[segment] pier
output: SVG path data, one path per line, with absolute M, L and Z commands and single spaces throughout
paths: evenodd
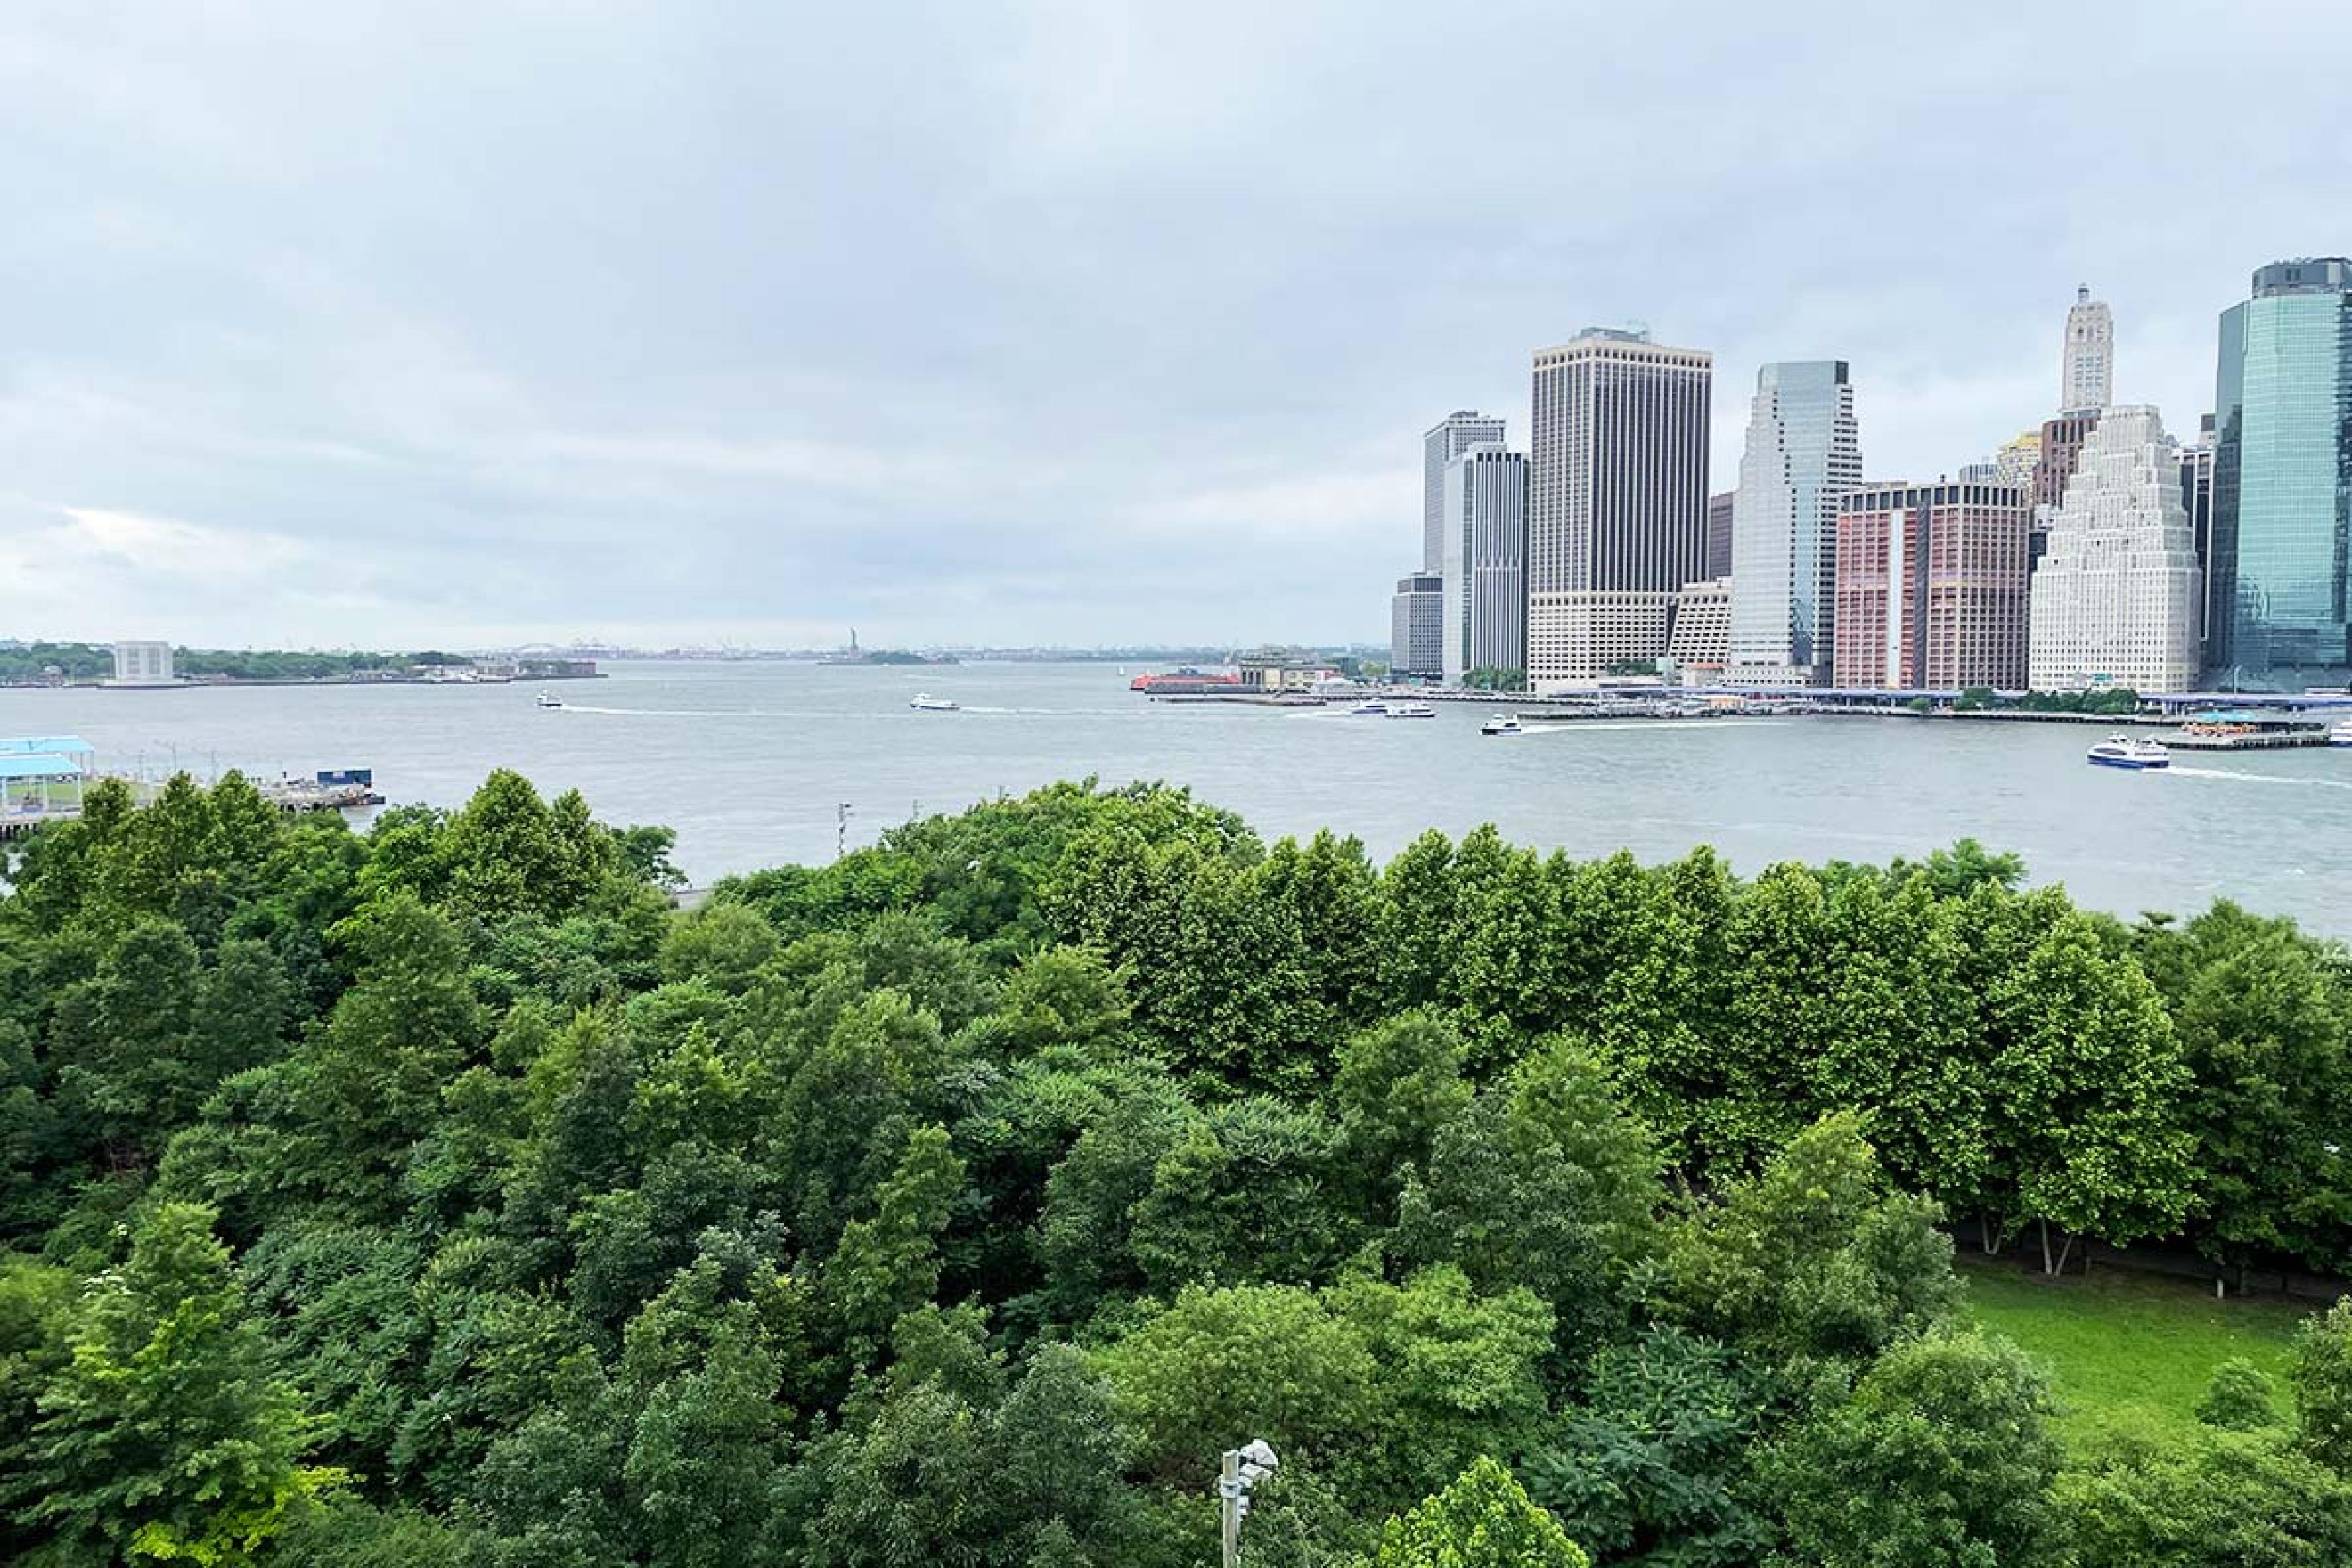
M 2327 731 L 2315 728 L 2298 728 L 2288 730 L 2268 730 L 2236 732 L 2203 732 L 2188 730 L 2164 742 L 2172 750 L 2225 752 L 2317 747 L 2328 744 Z

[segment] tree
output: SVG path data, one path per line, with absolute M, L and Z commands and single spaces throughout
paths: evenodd
M 1121 1040 L 1133 1013 L 1123 977 L 1092 949 L 1055 946 L 1027 955 L 1008 979 L 995 1012 L 999 1022 L 996 1037 L 1008 1054 L 1025 1057 L 1056 1045 L 1094 1051 L 1113 1047 Z
M 174 921 L 150 916 L 133 922 L 115 943 L 94 978 L 61 997 L 51 1025 L 52 1058 L 58 1065 L 58 1101 L 110 1170 L 141 1169 L 162 1147 L 168 1131 L 188 1115 L 210 1083 L 197 1081 L 189 1047 L 201 976 L 200 953 L 185 930 Z
M 1769 1403 L 1763 1375 L 1726 1346 L 1664 1326 L 1629 1344 L 1607 1346 L 1595 1355 L 1584 1380 L 1585 1400 L 1524 1463 L 1529 1492 L 1602 1563 L 1655 1568 L 1732 1568 L 1759 1561 L 1776 1535 L 1772 1521 L 1757 1509 L 1751 1455 L 1766 1431 Z
M 1454 963 L 1447 942 L 1454 927 L 1454 847 L 1446 837 L 1433 829 L 1424 832 L 1391 860 L 1381 875 L 1380 900 L 1376 914 L 1383 991 L 1390 1009 L 1398 1010 L 1436 1003 L 1447 992 Z
M 341 1476 L 299 1464 L 309 1427 L 293 1391 L 272 1377 L 267 1342 L 246 1318 L 226 1251 L 211 1235 L 212 1213 L 197 1205 L 165 1203 L 140 1223 L 125 1266 L 92 1281 L 68 1331 L 70 1359 L 40 1396 L 26 1468 L 35 1491 L 18 1500 L 25 1515 L 63 1547 L 105 1559 L 126 1549 L 151 1557 L 217 1564 L 244 1563 L 286 1528 L 288 1519 Z
M 2273 1398 L 2274 1381 L 2252 1362 L 2242 1357 L 2231 1357 L 2218 1366 L 2195 1408 L 2196 1419 L 2207 1426 L 2228 1430 L 2251 1431 L 2272 1426 L 2279 1419 Z
M 2048 1496 L 2062 1452 L 2051 1427 L 2047 1377 L 2011 1344 L 1974 1332 L 1941 1331 L 1895 1346 L 1864 1373 L 1849 1395 L 1801 1426 L 1770 1462 L 1768 1480 L 1783 1500 L 1789 1543 L 1800 1561 L 1823 1568 L 2023 1568 L 2063 1561 L 2062 1522 Z
M 1647 1132 L 1618 1111 L 1598 1067 L 1570 1042 L 1556 1041 L 1524 1060 L 1507 1079 L 1481 1092 L 1469 1109 L 1440 1128 L 1433 1141 L 1426 1180 L 1408 1171 L 1392 1246 L 1409 1263 L 1455 1263 L 1482 1290 L 1497 1291 L 1525 1285 L 1557 1313 L 1561 1351 L 1575 1359 L 1622 1321 L 1629 1270 L 1654 1243 L 1654 1214 L 1663 1196 Z
M 2302 1258 L 2311 1268 L 2334 1268 L 2349 1256 L 2343 1238 L 2352 1216 L 2352 1190 L 2345 1163 L 2332 1150 L 2352 1112 L 2352 1001 L 2340 974 L 2319 948 L 2281 921 L 2258 921 L 2221 903 L 2160 944 L 2148 962 L 2171 983 L 2184 1063 L 2196 1087 L 2184 1098 L 2200 1165 L 2202 1211 L 2193 1226 L 2201 1249 L 2218 1261 L 2241 1264 L 2279 1253 Z
M 1372 1280 L 1351 1280 L 1327 1292 L 1328 1304 L 1358 1329 L 1381 1369 L 1379 1444 L 1349 1456 L 1337 1473 L 1349 1479 L 1369 1478 L 1380 1495 L 1408 1498 L 1435 1489 L 1483 1453 L 1517 1452 L 1531 1441 L 1548 1414 L 1541 1370 L 1552 1345 L 1553 1313 L 1525 1286 L 1481 1297 L 1458 1268 L 1444 1266 L 1416 1272 L 1401 1287 Z
M 2111 1434 L 2056 1478 L 2053 1502 L 2067 1522 L 2074 1568 L 2308 1568 L 2352 1561 L 2352 1482 L 2297 1451 L 2275 1434 L 2210 1431 L 2180 1440 Z
M 1076 1350 L 1059 1345 L 1043 1349 L 1012 1394 L 1002 1400 L 928 1380 L 893 1385 L 861 1429 L 822 1443 L 800 1480 L 814 1491 L 801 1534 L 811 1568 L 891 1568 L 918 1563 L 970 1564 L 977 1568 L 1122 1568 L 1133 1560 L 1134 1500 L 1118 1478 L 1118 1440 L 1107 1385 Z
M 847 1224 L 824 1271 L 823 1288 L 852 1346 L 872 1347 L 896 1318 L 928 1300 L 936 1286 L 940 1268 L 937 1243 L 950 1218 L 951 1203 L 963 1184 L 963 1167 L 951 1152 L 948 1130 L 936 1126 L 915 1129 L 908 1137 L 898 1168 L 877 1193 L 873 1215 Z
M 2352 1297 L 2338 1300 L 2326 1313 L 2305 1320 L 2299 1328 L 2290 1373 L 2299 1421 L 2300 1442 L 2307 1453 L 2339 1474 L 2352 1479 Z
M 1389 1521 L 1368 1568 L 1590 1568 L 1590 1559 L 1570 1540 L 1556 1520 L 1535 1503 L 1498 1462 L 1482 1456 L 1451 1485 L 1406 1513 Z
M 748 987 L 754 973 L 778 952 L 781 944 L 772 925 L 751 906 L 731 900 L 715 900 L 673 921 L 660 949 L 663 973 L 671 980 L 703 979 L 733 993 Z
M 1340 1047 L 1331 1096 L 1339 1114 L 1343 1178 L 1361 1194 L 1367 1216 L 1378 1223 L 1392 1222 L 1400 1189 L 1409 1174 L 1418 1172 L 1424 1180 L 1437 1131 L 1467 1108 L 1472 1093 L 1462 1079 L 1463 1047 L 1458 1033 L 1443 1017 L 1423 1011 L 1400 1016 L 1353 1037 Z
M 320 1168 L 299 1174 L 358 1202 L 381 1202 L 389 1196 L 414 1143 L 425 1136 L 440 1114 L 442 1089 L 471 1061 L 486 1033 L 485 1019 L 466 981 L 464 943 L 454 927 L 411 894 L 393 894 L 371 909 L 351 934 L 361 966 L 361 979 L 341 998 L 317 1038 L 299 1054 L 299 1093 L 323 1157 Z
M 1699 1210 L 1676 1228 L 1666 1251 L 1667 1310 L 1696 1329 L 1784 1358 L 1861 1360 L 1947 1319 L 1958 1299 L 1949 1241 L 1937 1227 L 1937 1211 L 1930 1202 L 1891 1192 L 1854 1116 L 1840 1113 L 1801 1133 L 1757 1178 L 1728 1187 L 1718 1204 Z
M 1992 1062 L 1998 1137 L 2014 1153 L 2018 1215 L 2058 1225 L 2068 1240 L 2084 1234 L 2119 1243 L 2174 1231 L 2192 1203 L 2193 1142 L 2179 1119 L 2189 1079 L 2173 1027 L 2152 984 L 2136 965 L 2106 952 L 2098 928 L 2088 917 L 2071 911 L 2060 917 L 2008 977 L 1996 982 L 1987 1004 L 2000 1020 L 2003 1046 Z M 2044 1228 L 2044 1271 L 2063 1270 L 2066 1247 L 2052 1255 Z
M 1973 837 L 1963 837 L 1947 849 L 1932 850 L 1919 871 L 1937 899 L 1963 898 L 1980 884 L 1992 883 L 2005 889 L 2015 889 L 2025 877 L 2025 864 L 2016 853 L 1990 851 Z M 1909 868 L 1899 858 L 1890 868 L 1890 875 L 1899 875 Z
M 1217 1109 L 1195 1122 L 1157 1163 L 1148 1193 L 1131 1208 L 1130 1247 L 1150 1289 L 1163 1292 L 1200 1281 L 1240 1282 L 1270 1279 L 1302 1284 L 1318 1281 L 1351 1249 L 1360 1233 L 1328 1200 L 1338 1173 L 1332 1126 L 1318 1114 L 1291 1109 L 1269 1098 L 1255 1097 Z
M 1205 1487 L 1220 1453 L 1241 1433 L 1265 1437 L 1289 1463 L 1295 1458 L 1308 1466 L 1340 1456 L 1370 1436 L 1376 1411 L 1377 1365 L 1360 1331 L 1330 1312 L 1315 1294 L 1294 1285 L 1262 1285 L 1217 1289 L 1187 1286 L 1169 1307 L 1097 1353 L 1097 1363 L 1111 1384 L 1120 1421 L 1134 1441 L 1134 1461 L 1144 1474 L 1165 1482 Z

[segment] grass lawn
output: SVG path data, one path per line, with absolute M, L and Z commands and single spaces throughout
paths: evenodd
M 2284 1377 L 2293 1330 L 2311 1310 L 2270 1300 L 2214 1300 L 2209 1291 L 2189 1284 L 2095 1270 L 2088 1281 L 2075 1275 L 2050 1284 L 2005 1262 L 1968 1265 L 1963 1256 L 1969 1309 L 1979 1322 L 2014 1341 L 2051 1366 L 2063 1413 L 2061 1426 L 2071 1439 L 2107 1427 L 2137 1427 L 2159 1432 L 2194 1423 L 2193 1408 L 2216 1366 L 2231 1356 L 2244 1356 L 2278 1378 L 2282 1415 L 2289 1410 Z

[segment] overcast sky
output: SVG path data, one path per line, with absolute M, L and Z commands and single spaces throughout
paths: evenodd
M 1756 366 L 1769 358 L 1849 358 L 1872 477 L 1954 470 L 2053 410 L 2063 314 L 2084 280 L 2116 310 L 2119 399 L 2155 402 L 2178 433 L 2210 406 L 2214 321 L 2266 259 L 2352 249 L 2352 6 L 2303 5 L 2269 25 L 2231 6 L 1328 3 L 847 5 L 11 0 L 0 25 L 0 636 L 166 637 L 195 645 L 463 646 L 577 636 L 648 642 L 881 643 L 1386 638 L 1388 590 L 1419 552 L 1419 433 L 1457 405 L 1503 414 L 1524 441 L 1529 352 L 1603 321 L 1716 353 L 1716 488 L 1730 487 Z

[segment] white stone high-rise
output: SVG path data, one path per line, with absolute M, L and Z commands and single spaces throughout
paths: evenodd
M 2124 405 L 2106 408 L 2084 441 L 2058 509 L 2051 515 L 2046 552 L 2032 570 L 2030 609 L 2029 683 L 2036 690 L 2063 690 L 2111 685 L 2147 692 L 2191 690 L 2199 674 L 2200 574 L 2189 513 L 2182 502 L 2178 456 L 2153 406 Z
M 2068 313 L 2062 366 L 2061 411 L 2093 410 L 2107 407 L 2113 397 L 2114 323 L 2108 304 L 2092 300 L 2086 285 L 2078 287 L 2075 302 Z
M 1472 410 L 1455 410 L 1425 433 L 1423 462 L 1424 495 L 1423 573 L 1442 573 L 1446 530 L 1443 513 L 1444 479 L 1447 465 L 1473 447 L 1505 444 L 1507 427 L 1503 418 L 1484 416 Z
M 1832 673 L 1837 525 L 1841 498 L 1862 484 L 1862 459 L 1849 367 L 1845 361 L 1767 363 L 1759 373 L 1735 501 L 1729 653 L 1726 684 L 1757 686 L 1827 685 Z
M 1445 534 L 1442 572 L 1445 624 L 1442 674 L 1447 684 L 1459 684 L 1469 671 L 1485 668 L 1524 671 L 1526 656 L 1525 523 L 1527 458 L 1495 443 L 1475 446 L 1447 464 L 1444 485 Z

